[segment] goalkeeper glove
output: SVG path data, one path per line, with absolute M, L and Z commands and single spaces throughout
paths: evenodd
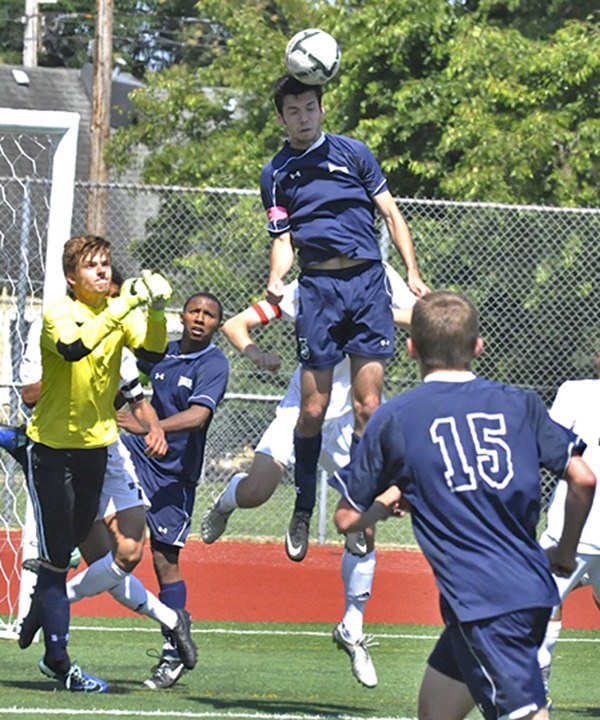
M 159 273 L 153 273 L 149 270 L 143 270 L 141 276 L 149 294 L 149 300 L 151 309 L 157 311 L 163 311 L 171 298 L 173 293 L 172 287 L 164 276 Z
M 109 309 L 111 313 L 121 320 L 124 317 L 133 309 L 140 305 L 148 303 L 150 296 L 147 287 L 141 278 L 129 278 L 123 284 L 119 296 L 109 302 Z

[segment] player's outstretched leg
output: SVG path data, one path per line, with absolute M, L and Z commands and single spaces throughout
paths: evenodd
M 202 518 L 201 527 L 201 536 L 204 542 L 208 544 L 213 543 L 221 537 L 226 529 L 228 521 L 234 510 L 238 507 L 235 495 L 237 485 L 249 475 L 244 472 L 234 474 L 229 480 L 225 488 L 207 510 Z

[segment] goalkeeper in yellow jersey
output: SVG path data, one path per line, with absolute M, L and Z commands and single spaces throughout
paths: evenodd
M 169 283 L 157 274 L 126 280 L 118 298 L 107 299 L 112 276 L 110 243 L 97 235 L 71 237 L 63 248 L 63 268 L 68 287 L 67 295 L 49 306 L 44 312 L 41 339 L 42 391 L 27 429 L 28 487 L 35 513 L 41 563 L 30 612 L 36 614 L 44 633 L 45 653 L 39 663 L 40 671 L 73 692 L 105 692 L 107 684 L 71 663 L 67 649 L 70 613 L 66 589 L 66 579 L 71 551 L 87 537 L 96 516 L 106 466 L 107 448 L 118 436 L 114 398 L 118 387 L 122 347 L 128 347 L 140 358 L 156 361 L 165 353 L 167 341 L 164 307 L 171 294 Z

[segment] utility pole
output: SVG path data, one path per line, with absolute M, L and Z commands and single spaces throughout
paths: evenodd
M 104 157 L 105 146 L 110 134 L 110 118 L 112 71 L 112 48 L 114 0 L 96 0 L 96 15 L 93 66 L 91 143 L 89 178 L 92 187 L 88 200 L 87 229 L 90 234 L 104 235 L 107 189 L 98 185 L 105 185 L 108 180 L 108 172 Z
M 23 45 L 22 61 L 25 68 L 38 66 L 37 60 L 39 40 L 39 30 L 40 26 L 39 19 L 38 0 L 25 0 L 24 30 Z
M 25 12 L 23 20 L 24 29 L 22 61 L 24 67 L 37 67 L 38 63 L 38 52 L 40 48 L 41 36 L 41 18 L 39 10 L 39 5 L 43 4 L 55 4 L 58 0 L 25 0 Z

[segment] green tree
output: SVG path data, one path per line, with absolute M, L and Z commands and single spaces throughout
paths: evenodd
M 331 2 L 202 0 L 198 8 L 228 32 L 227 46 L 216 46 L 212 64 L 195 70 L 182 66 L 147 76 L 148 86 L 137 93 L 138 123 L 117 134 L 110 153 L 116 167 L 125 167 L 135 147 L 144 146 L 143 174 L 144 180 L 185 185 L 257 188 L 261 166 L 282 144 L 283 130 L 276 122 L 271 97 L 273 80 L 285 70 L 283 57 L 287 39 L 301 27 L 319 26 L 335 35 L 342 47 L 342 69 L 325 91 L 326 128 L 365 140 L 382 163 L 392 192 L 406 198 L 433 197 L 520 205 L 599 206 L 600 102 L 600 29 L 594 3 L 533 0 L 448 1 L 444 0 L 335 0 Z M 524 385 L 533 377 L 548 400 L 562 378 L 576 376 L 587 363 L 597 335 L 593 288 L 600 267 L 596 251 L 589 252 L 594 230 L 577 216 L 557 216 L 555 224 L 524 212 L 518 223 L 505 208 L 482 209 L 475 215 L 458 206 L 442 210 L 435 216 L 412 209 L 408 216 L 422 271 L 433 287 L 452 287 L 468 293 L 482 310 L 485 334 L 492 349 L 481 360 L 482 373 Z M 267 273 L 267 241 L 259 204 L 237 199 L 226 222 L 236 216 L 236 237 L 218 243 L 218 251 L 209 258 L 189 252 L 199 235 L 179 238 L 173 263 L 184 263 L 191 277 L 207 265 L 215 277 L 232 278 L 230 255 L 250 245 Z M 237 272 L 235 297 L 254 298 L 266 279 Z M 414 381 L 414 370 L 402 365 L 389 377 L 394 388 Z M 579 326 L 548 332 L 548 317 L 578 317 Z M 194 207 L 210 227 L 209 202 Z M 568 297 L 558 290 L 568 277 Z
M 368 143 L 384 166 L 392 190 L 399 195 L 504 202 L 586 206 L 598 204 L 600 45 L 600 28 L 589 1 L 576 5 L 559 1 L 451 2 L 444 0 L 338 0 L 333 2 L 201 0 L 198 10 L 228 32 L 226 47 L 214 45 L 213 63 L 204 68 L 179 67 L 147 77 L 149 87 L 137 93 L 138 124 L 119 133 L 110 153 L 115 167 L 124 167 L 135 145 L 148 148 L 143 173 L 147 181 L 256 187 L 260 167 L 282 142 L 281 128 L 276 124 L 270 96 L 273 80 L 285 70 L 283 58 L 287 38 L 302 27 L 319 26 L 335 34 L 343 48 L 341 73 L 325 88 L 326 127 L 332 131 L 350 134 Z

